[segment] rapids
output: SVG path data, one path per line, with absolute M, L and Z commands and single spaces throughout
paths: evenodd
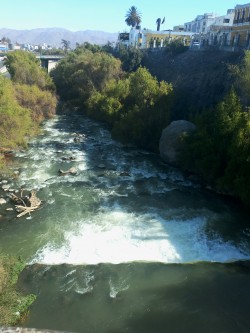
M 249 275 L 250 241 L 249 216 L 236 204 L 201 188 L 199 184 L 186 177 L 178 170 L 164 164 L 157 155 L 130 147 L 126 147 L 112 140 L 109 132 L 103 125 L 73 114 L 59 116 L 45 123 L 43 133 L 31 142 L 27 150 L 17 153 L 15 159 L 20 169 L 20 177 L 10 185 L 14 188 L 36 189 L 38 197 L 43 200 L 42 208 L 28 216 L 17 219 L 14 212 L 1 212 L 3 216 L 0 225 L 0 250 L 20 256 L 26 260 L 27 266 L 20 281 L 20 286 L 39 295 L 24 326 L 86 332 L 166 332 L 168 325 L 173 332 L 250 332 L 250 325 L 243 313 L 250 298 L 239 296 L 245 292 L 250 296 Z M 66 170 L 72 167 L 77 169 L 77 175 L 58 176 L 58 169 Z M 237 294 L 241 315 L 235 308 Z M 234 324 L 228 324 L 236 311 Z M 185 320 L 180 324 L 178 316 Z M 211 322 L 211 331 L 207 326 Z

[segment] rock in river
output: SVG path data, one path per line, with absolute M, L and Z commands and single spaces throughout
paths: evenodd
M 0 205 L 2 205 L 7 203 L 5 199 L 4 198 L 0 198 Z
M 175 165 L 178 165 L 178 153 L 182 150 L 183 146 L 182 139 L 183 135 L 187 135 L 196 129 L 196 126 L 192 123 L 188 121 L 184 120 L 177 120 L 179 121 L 174 121 L 162 131 L 162 133 L 159 144 L 159 148 L 161 157 L 165 162 Z

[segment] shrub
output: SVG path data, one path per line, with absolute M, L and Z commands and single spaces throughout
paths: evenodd
M 34 85 L 30 86 L 26 85 L 17 84 L 14 85 L 15 95 L 18 102 L 21 106 L 30 110 L 31 110 L 31 117 L 33 122 L 39 123 L 44 120 L 53 117 L 56 111 L 56 107 L 57 101 L 55 95 L 48 91 L 44 91 L 40 89 Z
M 31 112 L 29 109 L 21 107 L 17 102 L 15 98 L 15 93 L 11 81 L 0 76 L 0 147 L 12 148 L 25 145 L 26 142 L 25 137 L 33 133 L 35 129 L 32 123 L 31 116 Z
M 246 205 L 250 206 L 250 145 L 250 111 L 244 111 L 237 96 L 234 91 L 231 91 L 222 102 L 212 109 L 202 114 L 196 119 L 197 131 L 187 139 L 187 143 L 186 150 L 182 158 L 183 165 L 188 169 L 198 174 L 207 182 L 211 184 L 220 191 L 238 196 Z
M 44 90 L 48 89 L 53 91 L 55 88 L 51 78 L 46 71 L 40 67 L 39 59 L 36 59 L 35 55 L 29 52 L 23 51 L 15 51 L 7 54 L 7 58 L 5 62 L 8 70 L 11 76 L 12 81 L 17 83 L 31 85 L 37 85 L 40 89 L 44 89 Z
M 29 295 L 25 296 L 16 290 L 16 285 L 18 277 L 24 267 L 24 264 L 21 260 L 11 256 L 0 254 L 0 325 L 13 325 L 17 323 L 27 312 L 30 305 L 35 301 L 36 297 L 35 295 Z

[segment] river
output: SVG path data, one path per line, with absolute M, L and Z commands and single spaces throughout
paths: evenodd
M 37 189 L 37 195 L 43 202 L 41 209 L 18 219 L 14 212 L 0 211 L 3 216 L 0 225 L 0 251 L 21 256 L 28 263 L 19 280 L 19 287 L 24 291 L 38 296 L 27 318 L 22 322 L 22 326 L 78 332 L 104 333 L 127 332 L 157 333 L 164 332 L 192 333 L 221 332 L 250 332 L 250 234 L 249 215 L 237 204 L 204 189 L 177 170 L 164 164 L 157 155 L 130 147 L 126 147 L 112 140 L 109 131 L 102 125 L 82 116 L 73 115 L 60 115 L 45 123 L 43 133 L 31 142 L 27 150 L 18 152 L 15 158 L 21 172 L 19 177 L 10 185 L 14 188 Z M 72 167 L 77 169 L 77 175 L 58 176 L 58 169 L 66 170 Z

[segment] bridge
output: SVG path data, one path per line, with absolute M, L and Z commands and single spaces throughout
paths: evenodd
M 61 59 L 65 58 L 65 56 L 63 55 L 37 55 L 36 58 L 41 60 L 41 67 L 46 68 L 49 73 L 57 64 Z

